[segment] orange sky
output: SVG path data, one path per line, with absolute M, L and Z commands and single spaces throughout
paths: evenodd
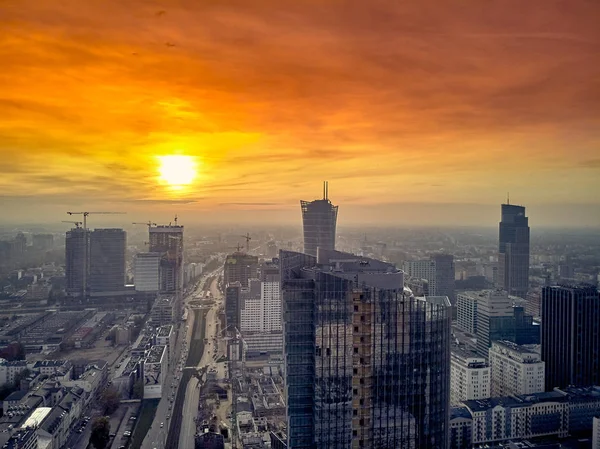
M 108 205 L 117 210 L 163 210 L 176 204 L 181 211 L 295 209 L 299 200 L 319 197 L 322 180 L 328 179 L 335 203 L 369 207 L 409 202 L 499 204 L 508 190 L 517 202 L 531 206 L 570 202 L 591 205 L 585 224 L 600 224 L 600 2 L 593 0 L 526 0 L 313 1 L 251 0 L 223 1 L 194 0 L 164 1 L 129 0 L 0 0 L 0 199 L 24 217 L 36 204 L 62 211 L 75 205 L 92 209 Z M 192 185 L 176 191 L 158 182 L 157 157 L 171 154 L 194 155 L 199 171 Z

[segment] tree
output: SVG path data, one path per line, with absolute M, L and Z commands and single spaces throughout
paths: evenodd
M 114 386 L 110 386 L 106 388 L 102 394 L 101 403 L 104 409 L 104 413 L 107 415 L 110 415 L 115 412 L 118 408 L 120 404 L 120 395 L 118 390 Z
M 90 439 L 90 443 L 97 449 L 105 449 L 110 439 L 110 423 L 107 417 L 99 417 L 94 420 L 92 424 L 92 429 Z
M 140 379 L 134 384 L 133 389 L 133 393 L 132 395 L 134 399 L 143 399 L 144 385 L 143 381 L 144 380 Z

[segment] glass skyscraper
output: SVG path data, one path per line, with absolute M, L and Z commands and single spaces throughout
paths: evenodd
M 412 448 L 445 448 L 448 428 L 450 355 L 450 304 L 447 297 L 415 298 L 410 290 L 403 286 L 403 273 L 390 264 L 337 251 L 320 249 L 318 257 L 287 251 L 280 251 L 281 285 L 284 313 L 284 338 L 289 449 Z
M 498 256 L 499 286 L 508 292 L 509 295 L 518 296 L 522 298 L 526 298 L 529 282 L 530 229 L 528 223 L 528 218 L 525 214 L 525 207 L 516 205 L 506 204 L 501 204 L 501 221 L 499 224 L 499 252 Z
M 597 287 L 589 285 L 560 285 L 544 287 L 542 291 L 542 359 L 545 363 L 546 383 L 546 390 L 551 391 L 555 387 L 600 385 L 600 294 Z
M 336 226 L 337 220 L 338 206 L 334 206 L 328 198 L 328 191 L 327 182 L 324 185 L 323 199 L 317 200 L 311 202 L 305 201 L 301 201 L 301 206 L 303 225 L 304 247 L 304 253 L 311 255 L 316 257 L 318 247 L 325 249 L 335 249 Z

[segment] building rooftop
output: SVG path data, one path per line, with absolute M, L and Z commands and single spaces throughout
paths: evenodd
M 471 414 L 468 408 L 466 407 L 452 407 L 450 411 L 450 419 L 457 418 L 472 418 Z
M 35 428 L 39 427 L 41 423 L 45 420 L 52 410 L 52 407 L 37 407 L 33 412 L 27 419 L 23 424 L 22 428 L 30 428 L 35 427 Z
M 9 395 L 9 396 L 4 399 L 5 402 L 19 401 L 24 397 L 26 396 L 28 392 L 19 390 L 20 391 L 15 391 Z
M 172 331 L 173 327 L 174 326 L 169 325 L 165 325 L 158 328 L 157 336 L 162 337 L 166 337 L 170 335 Z
M 163 357 L 165 353 L 166 347 L 161 345 L 155 345 L 149 350 L 147 355 L 146 356 L 146 363 L 159 363 Z
M 554 391 L 550 392 L 537 393 L 529 395 L 519 395 L 504 397 L 493 398 L 482 400 L 474 400 L 462 401 L 472 412 L 478 412 L 490 410 L 497 406 L 516 408 L 517 407 L 527 407 L 542 402 L 568 402 L 568 395 L 558 391 Z
M 498 341 L 493 341 L 491 345 L 497 345 L 524 355 L 534 355 L 539 356 L 539 351 L 534 351 L 534 347 L 539 345 L 520 345 L 513 342 L 508 341 L 504 340 L 500 340 Z

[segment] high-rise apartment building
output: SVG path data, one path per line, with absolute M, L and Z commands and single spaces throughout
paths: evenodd
M 160 275 L 161 253 L 155 252 L 137 253 L 134 260 L 134 279 L 135 289 L 137 292 L 148 293 L 158 293 L 160 289 Z
M 226 327 L 234 327 L 239 330 L 241 326 L 241 292 L 242 286 L 240 282 L 234 282 L 226 284 L 224 307 L 226 322 Z
M 457 307 L 457 326 L 463 330 L 472 334 L 477 334 L 477 302 L 479 295 L 477 292 L 462 292 L 457 294 L 456 309 Z
M 90 255 L 89 264 L 89 280 L 88 285 L 91 292 L 114 292 L 123 291 L 125 282 L 125 267 L 126 235 L 125 231 L 121 229 L 96 229 L 89 234 L 89 250 Z
M 240 294 L 240 330 L 244 338 L 249 354 L 282 352 L 283 347 L 282 326 L 282 314 L 279 279 L 272 281 L 262 281 L 258 279 L 249 279 L 249 288 L 242 288 Z
M 482 399 L 486 399 L 490 397 L 490 378 L 491 380 L 490 367 L 485 358 L 480 356 L 474 351 L 462 348 L 454 347 L 451 352 L 451 404 L 458 407 L 462 401 Z
M 32 245 L 35 250 L 45 250 L 52 249 L 54 245 L 54 236 L 51 234 L 33 234 L 32 239 Z
M 65 249 L 65 264 L 66 286 L 66 291 L 68 295 L 82 297 L 85 293 L 85 287 L 84 285 L 87 281 L 87 271 L 88 265 L 87 260 L 89 259 L 88 244 L 89 233 L 85 230 L 81 228 L 74 228 L 66 232 Z
M 249 283 L 249 279 L 253 279 L 258 278 L 258 257 L 240 251 L 227 255 L 224 266 L 224 281 L 225 285 L 236 282 L 240 283 L 242 287 L 248 287 Z
M 416 298 L 403 284 L 403 273 L 391 264 L 346 253 L 320 248 L 317 256 L 286 251 L 280 251 L 281 277 L 281 290 L 284 312 L 284 345 L 289 449 L 311 448 L 445 448 L 448 436 L 450 351 L 450 304 L 447 297 Z
M 525 314 L 523 305 L 524 301 L 520 298 L 508 295 L 505 290 L 485 290 L 478 293 L 470 292 L 464 294 L 477 295 L 477 351 L 481 356 L 488 357 L 492 341 L 506 340 L 517 344 L 540 344 L 540 327 L 533 322 L 533 317 Z
M 301 201 L 301 206 L 303 226 L 304 246 L 304 253 L 317 257 L 317 248 L 320 247 L 327 250 L 335 250 L 336 229 L 338 210 L 338 206 L 334 206 L 328 198 L 328 183 L 324 182 L 323 199 L 311 201 Z
M 491 387 L 491 396 L 496 397 L 519 395 L 527 395 L 544 391 L 545 373 L 545 365 L 539 353 L 526 346 L 504 341 L 493 342 L 489 351 L 489 362 L 492 370 Z
M 429 259 L 404 262 L 404 270 L 410 278 L 421 279 L 426 279 L 428 282 L 428 291 L 430 296 L 448 296 L 454 305 L 455 299 L 455 268 L 453 256 L 446 254 L 433 254 Z
M 502 204 L 501 209 L 501 221 L 499 224 L 499 240 L 498 269 L 499 287 L 505 289 L 509 294 L 525 298 L 529 285 L 530 229 L 528 223 L 528 218 L 525 214 L 525 207 L 516 205 L 506 204 Z
M 550 391 L 555 387 L 600 385 L 600 295 L 597 287 L 589 285 L 560 285 L 542 288 L 542 359 L 545 363 L 546 379 L 546 390 Z
M 184 227 L 179 225 L 171 226 L 171 225 L 153 226 L 149 228 L 149 252 L 157 252 L 161 254 L 160 285 L 160 291 L 164 293 L 171 293 L 181 289 L 183 285 L 183 272 L 184 254 L 183 237 Z

